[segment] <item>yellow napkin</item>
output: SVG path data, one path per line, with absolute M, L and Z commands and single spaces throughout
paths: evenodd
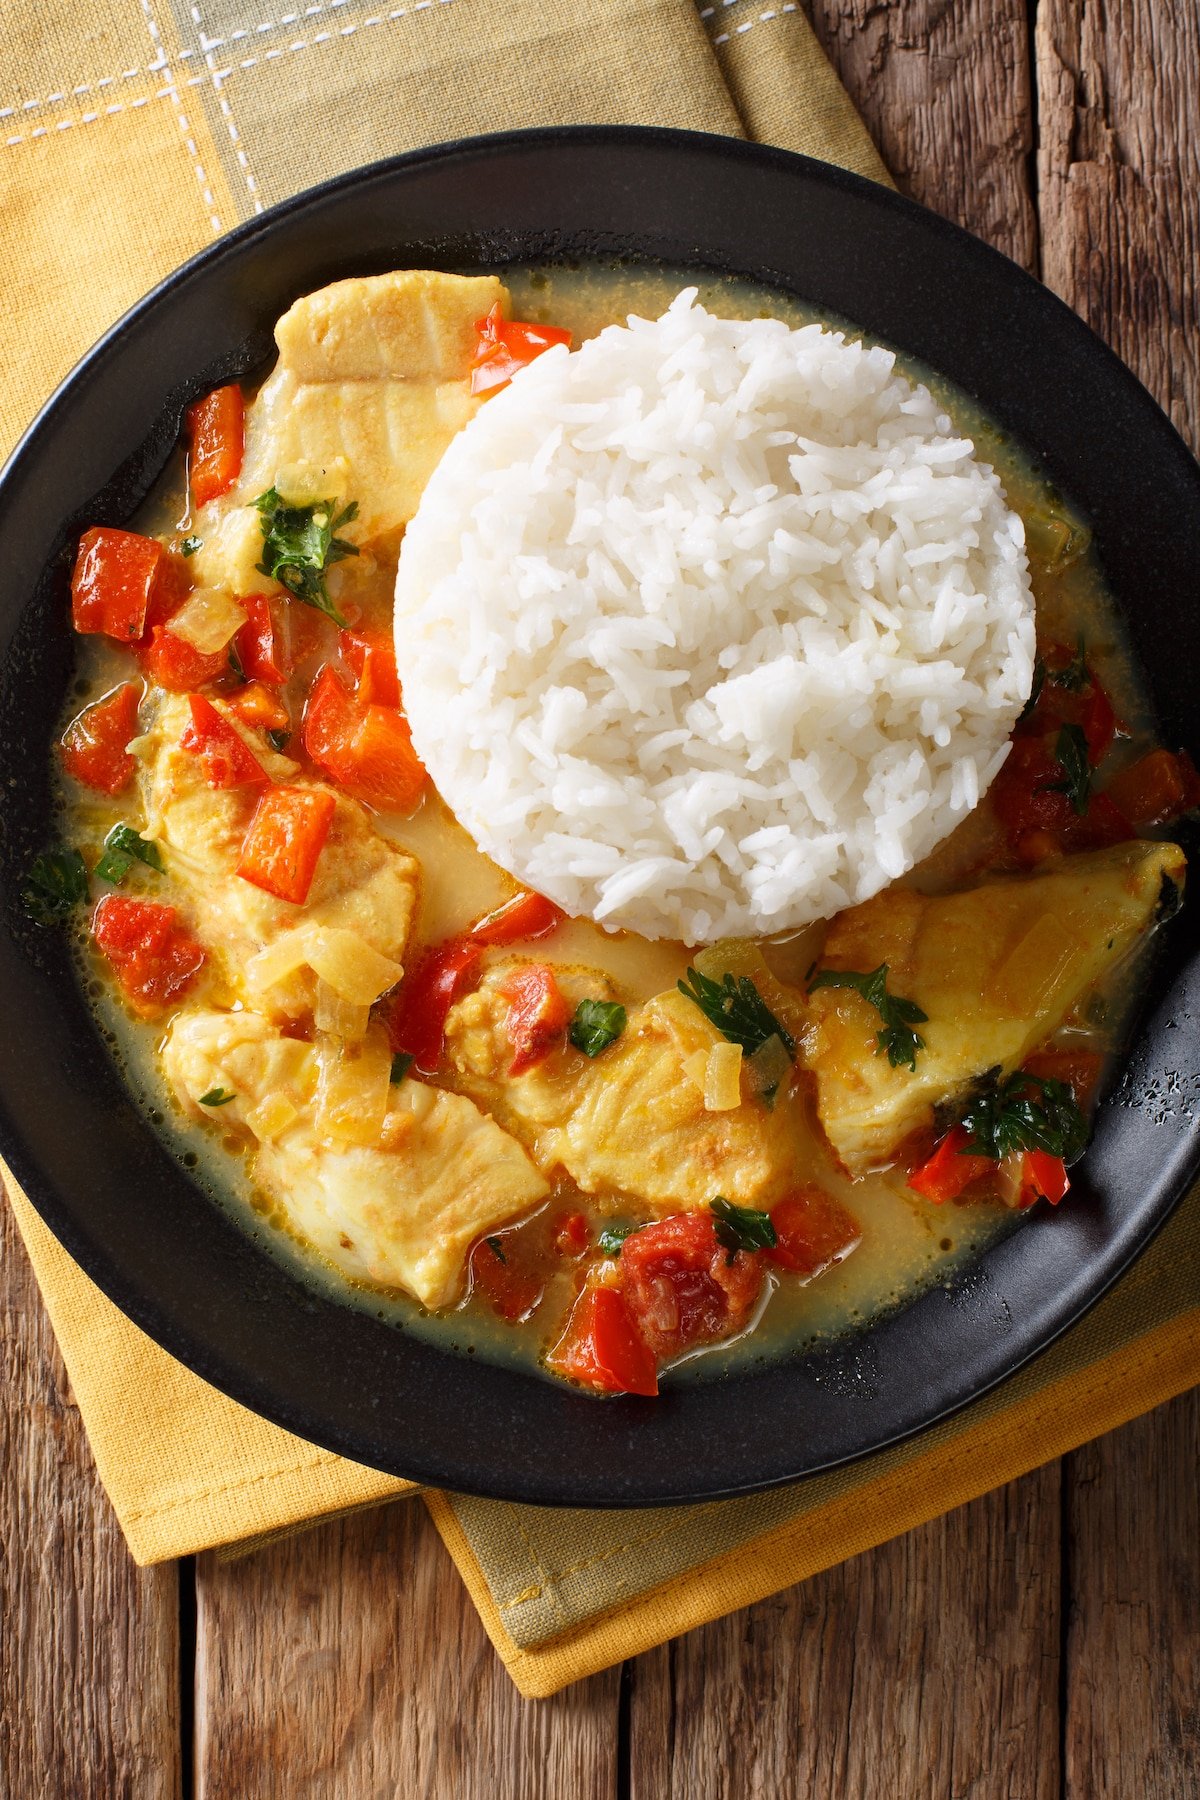
M 416 0 L 398 5 L 332 0 L 285 8 L 278 0 L 213 0 L 167 10 L 154 0 L 112 0 L 87 7 L 11 0 L 0 12 L 0 250 L 15 305 L 0 315 L 0 451 L 8 448 L 55 383 L 107 324 L 176 264 L 255 211 L 339 170 L 416 145 L 480 131 L 550 123 L 625 122 L 687 127 L 761 139 L 888 179 L 795 0 L 736 0 Z M 555 1512 L 430 1494 L 425 1499 L 516 1682 L 538 1695 L 771 1591 L 949 1508 L 1174 1394 L 1198 1379 L 1200 1195 L 1192 1195 L 1164 1235 L 1100 1309 L 1037 1363 L 954 1421 L 853 1469 L 749 1500 L 636 1514 Z M 244 1547 L 326 1516 L 407 1492 L 409 1485 L 320 1451 L 245 1411 L 184 1370 L 119 1313 L 77 1269 L 3 1170 L 102 1475 L 136 1559 L 145 1563 L 215 1545 Z

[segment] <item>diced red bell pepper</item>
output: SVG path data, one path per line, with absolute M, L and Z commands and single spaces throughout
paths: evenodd
M 507 384 L 515 373 L 554 345 L 571 343 L 571 333 L 564 329 L 523 321 L 505 319 L 498 302 L 485 318 L 477 322 L 478 339 L 471 376 L 471 393 L 477 395 L 492 391 Z
M 164 552 L 151 590 L 145 623 L 145 631 L 139 642 L 139 649 L 148 644 L 155 626 L 165 625 L 181 607 L 193 589 L 189 564 L 182 556 Z
M 773 1263 L 810 1278 L 847 1256 L 861 1240 L 862 1233 L 857 1221 L 841 1203 L 817 1184 L 805 1184 L 772 1208 L 770 1215 L 776 1234 L 776 1245 L 765 1253 Z
M 286 706 L 273 689 L 259 681 L 253 681 L 225 695 L 228 706 L 242 721 L 254 729 L 264 731 L 289 731 L 291 723 L 290 715 Z
M 192 720 L 180 737 L 180 746 L 199 756 L 206 781 L 210 787 L 221 789 L 266 785 L 269 779 L 267 773 L 232 724 L 202 695 L 192 693 L 188 698 Z
M 1200 806 L 1200 776 L 1187 753 L 1157 749 L 1147 754 L 1116 776 L 1103 795 L 1139 831 L 1163 824 Z
M 328 663 L 319 673 L 310 693 L 303 721 L 302 741 L 309 758 L 350 795 L 381 810 L 412 811 L 423 790 L 428 777 L 414 750 L 407 722 L 397 710 L 372 703 L 364 705 L 348 690 L 335 668 Z
M 198 506 L 222 495 L 232 487 L 241 471 L 244 451 L 244 400 L 241 388 L 234 383 L 218 388 L 186 410 L 186 429 L 189 445 L 189 477 L 192 494 Z
M 553 932 L 566 916 L 552 901 L 532 891 L 521 892 L 471 926 L 470 935 L 479 943 L 487 945 L 507 945 L 516 942 L 541 938 Z
M 391 1008 L 388 1025 L 392 1054 L 409 1053 L 421 1074 L 435 1074 L 441 1058 L 447 1014 L 457 997 L 476 973 L 483 957 L 480 947 L 468 938 L 455 938 L 426 953 L 402 983 Z
M 158 685 L 172 692 L 187 693 L 207 685 L 230 669 L 227 652 L 203 653 L 177 636 L 167 626 L 157 625 L 152 628 L 148 645 L 138 648 L 139 660 L 148 677 Z
M 613 1288 L 588 1286 L 579 1293 L 564 1332 L 547 1359 L 550 1367 L 563 1376 L 599 1392 L 636 1394 L 651 1397 L 658 1393 L 655 1357 L 638 1332 L 623 1295 Z
M 1030 1150 L 1023 1154 L 1021 1186 L 1017 1204 L 1022 1208 L 1030 1206 L 1040 1199 L 1044 1199 L 1056 1206 L 1069 1190 L 1070 1182 L 1065 1163 L 1062 1158 L 1040 1150 Z
M 61 740 L 61 756 L 67 773 L 98 792 L 115 795 L 123 791 L 136 771 L 136 760 L 125 748 L 138 731 L 139 690 L 132 684 L 126 683 L 84 709 L 68 726 Z
M 502 1238 L 483 1238 L 474 1247 L 469 1262 L 472 1293 L 480 1293 L 499 1316 L 513 1323 L 529 1318 L 544 1293 L 544 1282 L 534 1273 L 519 1264 L 520 1250 L 511 1233 Z
M 300 905 L 307 900 L 318 860 L 330 832 L 336 805 L 334 796 L 325 790 L 287 786 L 268 787 L 259 799 L 245 838 L 236 874 L 278 898 Z
M 717 1241 L 712 1214 L 706 1211 L 674 1215 L 643 1228 L 624 1240 L 619 1264 L 622 1288 L 638 1333 L 660 1360 L 675 1356 L 696 1343 L 722 1339 L 739 1331 L 748 1321 L 762 1286 L 762 1257 L 743 1251 L 730 1252 Z
M 996 1168 L 995 1160 L 967 1152 L 964 1148 L 971 1136 L 963 1125 L 955 1125 L 940 1141 L 930 1156 L 908 1175 L 908 1187 L 936 1205 L 956 1199 L 975 1179 Z
M 1027 1058 L 1022 1066 L 1024 1071 L 1042 1079 L 1053 1079 L 1064 1083 L 1070 1088 L 1078 1108 L 1086 1112 L 1098 1086 L 1104 1065 L 1104 1057 L 1094 1052 L 1074 1049 L 1052 1049 L 1036 1052 Z
M 103 634 L 125 643 L 134 643 L 144 635 L 151 593 L 164 552 L 159 540 L 114 528 L 92 528 L 82 535 L 72 577 L 72 614 L 74 629 L 83 634 Z
M 512 972 L 500 986 L 498 990 L 509 1003 L 505 1026 L 514 1055 L 508 1074 L 514 1076 L 527 1072 L 561 1042 L 571 1021 L 572 1010 L 559 988 L 549 966 L 525 963 Z
M 92 930 L 95 942 L 113 967 L 120 985 L 138 1014 L 151 1018 L 189 989 L 207 959 L 204 948 L 179 925 L 175 907 L 111 894 L 100 898 L 93 913 Z
M 374 704 L 395 709 L 401 707 L 401 697 L 396 665 L 394 642 L 389 633 L 360 627 L 339 631 L 338 645 L 341 656 L 353 672 L 357 681 L 357 697 L 361 705 Z
M 552 1242 L 553 1249 L 560 1255 L 575 1257 L 583 1254 L 589 1247 L 591 1240 L 591 1230 L 586 1214 L 574 1210 L 562 1216 L 555 1224 Z
M 234 642 L 238 659 L 248 680 L 275 686 L 285 685 L 291 673 L 292 664 L 287 637 L 287 614 L 274 608 L 266 594 L 239 596 L 239 603 L 247 613 L 246 622 L 235 634 Z

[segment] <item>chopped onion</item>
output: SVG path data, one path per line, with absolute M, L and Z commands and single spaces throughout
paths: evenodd
M 299 1115 L 298 1110 L 285 1094 L 277 1092 L 269 1095 L 246 1115 L 246 1124 L 259 1140 L 268 1141 L 276 1138 L 292 1124 Z
M 223 590 L 214 588 L 202 588 L 195 590 L 168 622 L 165 629 L 203 654 L 214 654 L 223 649 L 246 622 L 245 610 L 234 597 Z
M 324 465 L 302 458 L 280 466 L 276 469 L 273 486 L 284 506 L 303 508 L 321 500 L 332 501 L 347 493 L 353 485 L 349 465 L 344 457 L 337 456 Z
M 316 1051 L 320 1067 L 318 1094 L 318 1118 L 321 1135 L 336 1145 L 378 1146 L 390 1096 L 391 1051 L 385 1030 L 375 1023 L 359 1044 L 352 1046 L 327 1037 L 317 1039 Z
M 348 1043 L 357 1043 L 365 1036 L 370 1022 L 370 1006 L 344 1000 L 326 981 L 317 978 L 314 1011 L 314 1023 L 317 1030 L 339 1037 Z
M 682 1067 L 685 1075 L 702 1094 L 705 1090 L 708 1061 L 708 1051 L 698 1050 L 684 1060 Z
M 403 966 L 382 955 L 356 933 L 345 929 L 318 927 L 309 930 L 306 957 L 309 967 L 342 998 L 358 1005 L 370 1005 L 399 981 L 403 973 Z
M 308 966 L 308 942 L 311 928 L 302 927 L 283 934 L 249 959 L 245 966 L 245 976 L 251 986 L 260 989 L 269 988 L 287 979 L 300 968 Z
M 723 1042 L 713 1046 L 708 1055 L 704 1085 L 704 1104 L 707 1111 L 725 1111 L 735 1109 L 741 1102 L 741 1081 L 742 1050 L 739 1044 Z
M 759 1095 L 771 1094 L 788 1081 L 791 1073 L 791 1059 L 781 1037 L 775 1033 L 747 1059 L 747 1072 L 752 1090 Z

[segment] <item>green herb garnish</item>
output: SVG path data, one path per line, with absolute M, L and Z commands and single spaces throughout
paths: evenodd
M 501 1239 L 497 1236 L 490 1236 L 485 1239 L 488 1246 L 501 1263 L 507 1264 L 507 1259 L 502 1246 Z
M 94 870 L 96 876 L 114 885 L 121 885 L 136 860 L 162 875 L 166 872 L 157 844 L 141 837 L 134 828 L 124 823 L 119 823 L 110 830 L 105 839 L 103 852 Z
M 1053 755 L 1065 774 L 1062 782 L 1044 784 L 1039 791 L 1062 792 L 1067 795 L 1076 814 L 1082 816 L 1087 812 L 1091 790 L 1091 774 L 1086 736 L 1080 725 L 1068 724 L 1060 728 Z
M 625 1007 L 617 1003 L 611 1003 L 585 998 L 578 1006 L 568 1032 L 570 1044 L 590 1058 L 594 1058 L 621 1036 L 627 1025 L 627 1013 Z
M 414 1061 L 413 1054 L 401 1052 L 393 1056 L 391 1063 L 389 1080 L 391 1084 L 398 1084 L 403 1081 Z
M 775 1248 L 777 1235 L 769 1214 L 758 1210 L 740 1207 L 719 1195 L 709 1203 L 714 1219 L 714 1228 L 717 1239 L 727 1250 L 734 1252 L 741 1250 L 752 1251 Z
M 795 1040 L 768 1008 L 754 982 L 748 976 L 736 976 L 727 971 L 720 984 L 689 966 L 687 980 L 676 983 L 679 991 L 695 1004 L 728 1041 L 739 1044 L 748 1058 L 773 1036 L 779 1036 L 791 1058 L 795 1052 Z
M 285 729 L 270 729 L 265 734 L 268 742 L 276 752 L 283 753 L 290 740 L 291 732 Z
M 1018 723 L 1026 719 L 1035 711 L 1047 678 L 1047 669 L 1044 659 L 1039 656 L 1035 660 L 1030 694 L 1018 718 Z
M 336 500 L 317 500 L 303 506 L 286 506 L 274 486 L 253 502 L 261 515 L 264 544 L 263 560 L 256 566 L 260 572 L 280 582 L 294 596 L 330 617 L 339 627 L 348 625 L 334 605 L 325 582 L 325 571 L 337 561 L 360 554 L 356 546 L 335 533 L 357 517 L 358 502 L 350 502 L 339 514 Z
M 189 535 L 183 539 L 180 545 L 180 551 L 183 557 L 188 558 L 195 554 L 202 545 L 203 541 L 199 536 Z
M 598 1235 L 598 1246 L 604 1255 L 611 1257 L 619 1256 L 624 1242 L 627 1238 L 643 1229 L 643 1225 L 630 1223 L 606 1226 Z
M 41 855 L 31 864 L 19 893 L 25 912 L 38 923 L 48 925 L 60 923 L 67 918 L 75 905 L 88 897 L 89 889 L 87 869 L 80 852 L 73 848 L 61 848 Z
M 234 641 L 230 640 L 228 647 L 228 659 L 230 666 L 239 679 L 243 681 L 247 679 L 244 667 Z
M 1068 1084 L 1019 1070 L 1000 1082 L 997 1071 L 990 1071 L 960 1119 L 970 1134 L 963 1153 L 981 1155 L 999 1162 L 1008 1155 L 1029 1150 L 1040 1150 L 1070 1163 L 1081 1155 L 1088 1138 L 1088 1125 Z
M 199 1104 L 208 1107 L 222 1107 L 237 1097 L 234 1091 L 218 1086 L 211 1089 L 204 1095 L 200 1097 Z
M 1092 682 L 1086 659 L 1086 645 L 1084 635 L 1080 634 L 1077 640 L 1076 655 L 1062 670 L 1054 671 L 1050 677 L 1053 684 L 1069 692 L 1080 692 Z
M 823 970 L 809 981 L 809 994 L 822 987 L 849 988 L 858 992 L 880 1015 L 883 1025 L 876 1038 L 876 1054 L 886 1053 L 893 1069 L 904 1066 L 915 1072 L 917 1052 L 925 1046 L 925 1039 L 911 1027 L 927 1020 L 928 1016 L 914 1001 L 887 993 L 888 966 L 886 962 L 870 972 Z

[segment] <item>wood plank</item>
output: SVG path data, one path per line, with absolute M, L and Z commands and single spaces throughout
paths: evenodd
M 492 1649 L 456 1572 L 419 1503 L 406 1501 L 348 1518 L 225 1565 L 208 1555 L 197 1563 L 197 1800 L 358 1800 L 367 1796 L 420 1795 L 430 1800 L 529 1800 L 535 1795 L 607 1800 L 616 1792 L 619 1670 L 609 1671 L 536 1706 L 521 1699 Z
M 31 1800 L 171 1800 L 180 1793 L 178 1589 L 174 1567 L 140 1571 L 133 1565 L 97 1479 L 85 1437 L 8 1203 L 0 1197 L 0 1345 L 4 1361 L 0 1387 L 0 1794 Z
M 1030 174 L 1033 144 L 1027 0 L 848 0 L 809 0 L 814 27 L 903 192 L 966 227 L 1030 269 L 1036 265 L 1037 227 Z
M 634 1665 L 631 1701 L 631 1800 L 704 1793 L 705 1799 L 827 1800 L 834 1793 L 886 1800 L 895 1795 L 1021 1796 L 1023 1800 L 1056 1800 L 1059 1793 L 1059 1593 L 1058 1472 L 1056 1464 L 821 1576 L 642 1658 Z
M 1200 1790 L 1200 1486 L 1200 1393 L 1193 1392 L 1066 1458 L 1065 1492 L 1071 1600 L 1067 1641 L 1065 1800 L 1087 1800 L 1096 1795 L 1136 1795 L 1139 1800 L 1192 1800 Z
M 1200 9 L 1163 0 L 1110 0 L 1105 6 L 1080 6 L 1077 0 L 1044 0 L 1038 12 L 1037 49 L 1040 129 L 1039 168 L 1044 278 L 1129 362 L 1195 447 L 1200 440 L 1200 140 Z

